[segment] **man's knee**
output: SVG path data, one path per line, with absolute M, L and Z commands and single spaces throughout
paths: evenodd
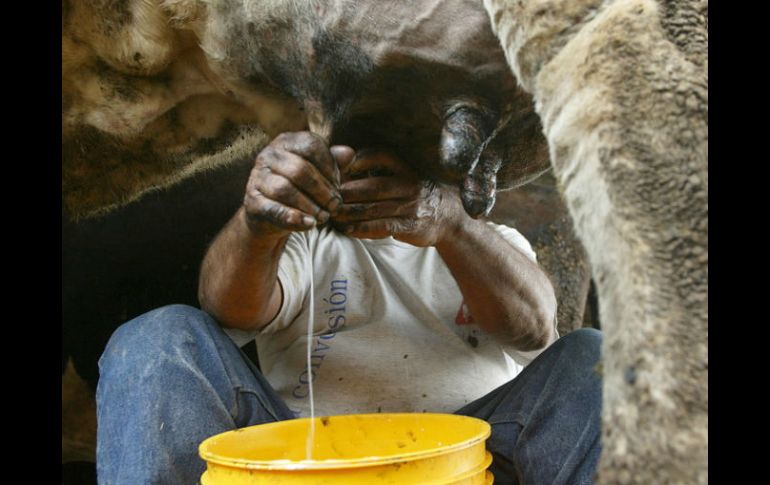
M 603 336 L 600 331 L 592 328 L 582 328 L 573 331 L 560 338 L 554 345 L 558 345 L 562 347 L 561 352 L 568 354 L 569 361 L 575 364 L 584 363 L 588 365 L 593 365 L 600 359 Z
M 139 316 L 120 326 L 112 335 L 99 362 L 119 356 L 124 357 L 128 355 L 141 355 L 146 358 L 155 353 L 173 349 L 179 349 L 181 344 L 194 342 L 208 334 L 207 327 L 216 324 L 209 315 L 194 307 L 178 304 L 173 304 L 156 309 Z
M 573 344 L 583 347 L 600 348 L 603 337 L 602 332 L 593 328 L 580 328 L 567 334 L 562 338 L 566 340 L 574 341 Z

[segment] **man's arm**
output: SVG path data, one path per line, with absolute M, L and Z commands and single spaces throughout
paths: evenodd
M 326 221 L 341 203 L 341 198 L 336 188 L 339 178 L 334 156 L 352 156 L 352 150 L 345 147 L 334 147 L 331 151 L 321 139 L 307 132 L 279 134 L 258 156 L 247 183 L 243 205 L 215 239 L 204 258 L 200 272 L 198 296 L 202 309 L 212 315 L 222 326 L 247 330 L 261 329 L 277 315 L 281 307 L 282 291 L 277 275 L 278 263 L 287 239 L 292 231 L 304 231 Z
M 281 288 L 277 278 L 278 263 L 288 236 L 269 232 L 262 234 L 253 232 L 249 227 L 245 210 L 242 206 L 216 238 L 210 247 L 202 263 L 199 282 L 199 299 L 202 309 L 213 316 L 223 327 L 238 328 L 245 330 L 261 328 L 272 320 L 280 309 L 282 298 Z
M 337 227 L 353 237 L 377 239 L 389 236 L 417 246 L 435 246 L 453 275 L 476 322 L 481 328 L 523 351 L 543 348 L 555 339 L 554 322 L 556 310 L 555 294 L 549 279 L 535 263 L 484 222 L 470 218 L 463 209 L 456 189 L 422 181 L 402 162 L 386 152 L 360 154 L 354 161 L 341 167 L 344 172 L 367 173 L 374 171 L 388 174 L 347 181 L 340 188 L 345 203 L 332 220 Z
M 554 322 L 556 311 L 556 300 L 554 291 L 549 279 L 536 263 L 507 241 L 496 231 L 484 222 L 466 216 L 448 227 L 445 235 L 435 246 L 449 268 L 459 287 L 474 319 L 484 331 L 509 342 L 518 349 L 525 351 L 543 348 L 555 339 Z

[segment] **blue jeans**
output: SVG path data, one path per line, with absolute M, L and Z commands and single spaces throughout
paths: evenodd
M 97 390 L 97 472 L 100 485 L 196 484 L 205 469 L 205 462 L 198 457 L 198 446 L 206 437 L 237 428 L 292 418 L 292 414 L 259 371 L 209 315 L 193 307 L 172 305 L 149 312 L 121 326 L 112 336 L 99 362 L 100 378 Z M 491 467 L 496 484 L 583 484 L 592 482 L 600 451 L 601 381 L 595 370 L 601 346 L 601 333 L 592 329 L 582 329 L 570 333 L 557 341 L 529 365 L 517 378 L 462 408 L 456 413 L 485 419 L 493 428 L 486 446 L 495 458 Z

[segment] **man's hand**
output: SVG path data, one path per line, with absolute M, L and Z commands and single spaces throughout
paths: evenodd
M 243 205 L 211 244 L 202 264 L 199 285 L 199 299 L 202 309 L 211 314 L 222 326 L 247 330 L 260 329 L 272 320 L 281 308 L 282 288 L 277 278 L 278 264 L 290 232 L 310 229 L 317 223 L 324 223 L 342 202 L 336 187 L 339 183 L 338 163 L 348 163 L 354 154 L 351 148 L 342 146 L 328 147 L 319 137 L 307 132 L 280 134 L 259 154 L 248 181 Z
M 259 153 L 248 180 L 243 204 L 248 227 L 255 233 L 282 236 L 292 231 L 302 231 L 326 222 L 343 201 L 337 189 L 339 185 L 339 172 L 331 150 L 321 138 L 309 132 L 282 133 Z
M 410 167 L 387 151 L 360 151 L 351 162 L 340 164 L 342 180 L 340 190 L 344 203 L 332 218 L 332 222 L 336 228 L 350 236 L 358 238 L 378 239 L 392 236 L 396 239 L 417 246 L 434 246 L 443 240 L 468 217 L 463 209 L 456 189 L 419 179 Z
M 456 189 L 423 181 L 405 164 L 388 152 L 358 152 L 353 162 L 340 164 L 342 183 L 339 189 L 345 203 L 331 219 L 335 226 L 353 237 L 375 239 L 390 236 L 416 246 L 434 246 L 451 272 L 475 320 L 484 331 L 522 350 L 541 349 L 554 339 L 555 294 L 548 278 L 538 265 L 483 221 L 473 219 L 466 214 Z

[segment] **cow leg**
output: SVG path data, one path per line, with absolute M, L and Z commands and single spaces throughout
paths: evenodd
M 708 156 L 707 3 L 699 1 L 659 2 L 648 0 L 605 2 L 599 0 L 543 1 L 484 0 L 513 72 L 523 87 L 533 95 L 549 145 L 553 167 L 579 235 L 588 253 L 598 291 L 604 339 L 603 453 L 599 467 L 599 483 L 628 484 L 702 484 L 708 482 L 708 185 Z

